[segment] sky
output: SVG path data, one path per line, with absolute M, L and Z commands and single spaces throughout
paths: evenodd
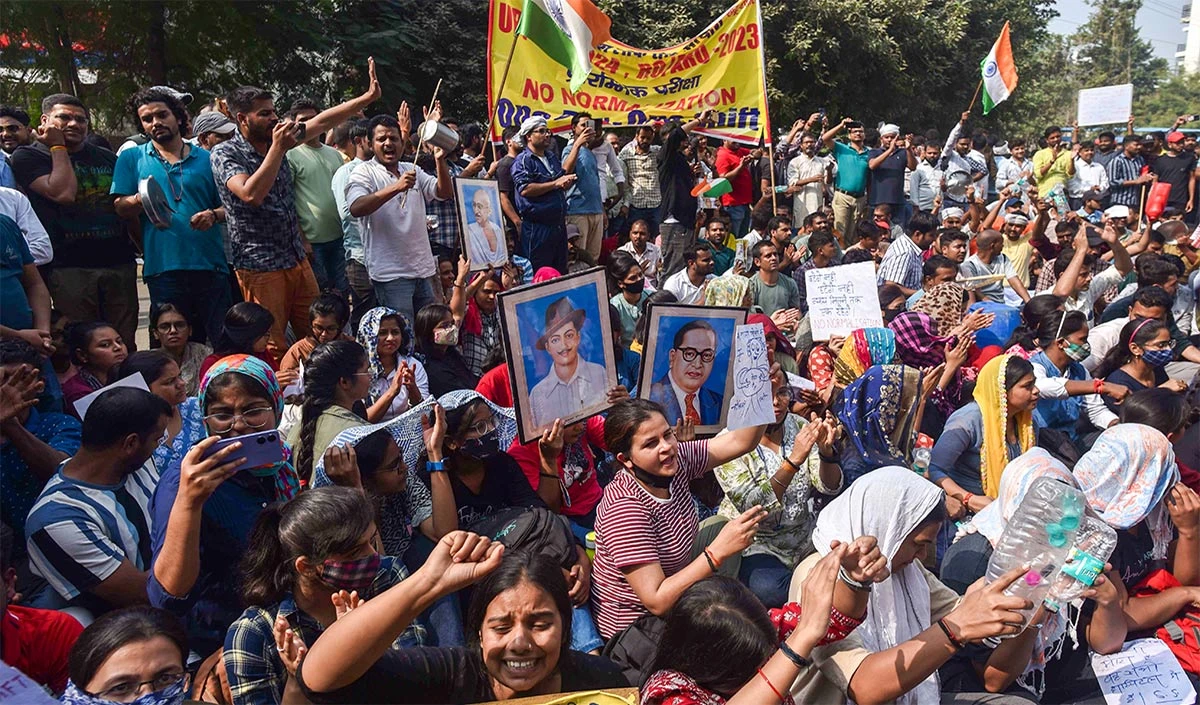
M 1137 17 L 1137 24 L 1141 37 L 1150 42 L 1157 56 L 1165 58 L 1172 70 L 1175 66 L 1175 53 L 1178 45 L 1186 40 L 1180 21 L 1182 7 L 1193 0 L 1143 0 L 1143 5 Z M 1091 7 L 1083 0 L 1058 0 L 1055 6 L 1060 16 L 1050 22 L 1049 29 L 1056 33 L 1066 35 L 1072 34 L 1081 24 L 1085 23 L 1090 13 Z

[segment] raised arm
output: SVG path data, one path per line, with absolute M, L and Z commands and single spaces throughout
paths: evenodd
M 74 204 L 77 194 L 78 184 L 62 132 L 59 128 L 51 125 L 44 125 L 37 128 L 37 139 L 49 148 L 52 165 L 51 173 L 37 178 L 29 184 L 29 188 L 42 196 L 59 204 Z
M 833 149 L 835 137 L 847 127 L 845 126 L 854 120 L 850 117 L 846 117 L 841 121 L 830 128 L 821 135 L 821 141 L 827 149 Z
M 1087 254 L 1087 238 L 1086 229 L 1081 227 L 1074 237 L 1073 244 L 1075 250 L 1072 258 L 1063 274 L 1056 280 L 1053 294 L 1066 298 L 1073 296 L 1075 285 L 1082 270 Z
M 363 111 L 372 103 L 379 99 L 382 95 L 381 87 L 376 75 L 375 63 L 373 57 L 368 59 L 369 87 L 365 93 L 355 98 L 329 108 L 306 121 L 306 130 L 313 134 L 329 131 L 349 118 Z

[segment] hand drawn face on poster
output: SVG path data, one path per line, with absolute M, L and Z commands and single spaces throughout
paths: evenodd
M 497 181 L 470 179 L 457 179 L 456 184 L 460 217 L 463 224 L 464 249 L 474 271 L 483 270 L 490 266 L 499 267 L 507 262 L 508 256 L 499 198 Z

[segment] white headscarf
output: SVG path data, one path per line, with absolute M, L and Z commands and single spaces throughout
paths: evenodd
M 899 135 L 900 129 L 896 124 L 881 123 L 878 129 L 881 136 L 892 135 Z
M 518 136 L 524 138 L 536 129 L 548 126 L 548 122 L 544 117 L 536 116 L 532 116 L 523 121 L 518 132 Z
M 828 554 L 830 542 L 834 540 L 848 543 L 862 536 L 874 536 L 891 569 L 889 578 L 873 586 L 864 623 L 857 631 L 868 651 L 879 653 L 915 637 L 931 625 L 930 590 L 923 573 L 915 562 L 896 570 L 890 564 L 904 541 L 944 498 L 942 490 L 907 468 L 892 466 L 877 469 L 859 478 L 840 496 L 831 502 L 819 515 L 813 534 L 814 545 L 822 555 Z M 936 672 L 895 701 L 907 705 L 917 705 L 939 701 L 940 689 Z
M 964 214 L 963 209 L 958 207 L 949 207 L 942 209 L 941 214 L 940 213 L 942 222 L 945 222 L 948 218 L 955 217 L 963 218 Z

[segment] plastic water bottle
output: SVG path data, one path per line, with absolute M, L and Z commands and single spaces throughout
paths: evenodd
M 913 451 L 913 467 L 914 471 L 923 476 L 927 476 L 931 458 L 931 453 L 934 443 L 933 439 L 923 433 L 919 433 L 916 440 Z
M 1067 560 L 1053 580 L 1049 593 L 1044 602 L 1047 609 L 1056 612 L 1064 605 L 1080 596 L 1086 590 L 1091 587 L 1102 572 L 1117 543 L 1117 536 L 1115 531 L 1103 521 L 1086 515 L 1077 533 Z
M 1085 497 L 1078 489 L 1044 476 L 1034 481 L 1004 530 L 989 562 L 986 577 L 990 584 L 1015 567 L 1028 565 L 1029 571 L 1006 588 L 1005 594 L 1022 597 L 1030 601 L 1032 607 L 1022 611 L 1024 627 L 1050 591 L 1052 580 L 1067 560 L 1084 517 Z M 986 639 L 985 644 L 994 647 L 1009 636 Z

